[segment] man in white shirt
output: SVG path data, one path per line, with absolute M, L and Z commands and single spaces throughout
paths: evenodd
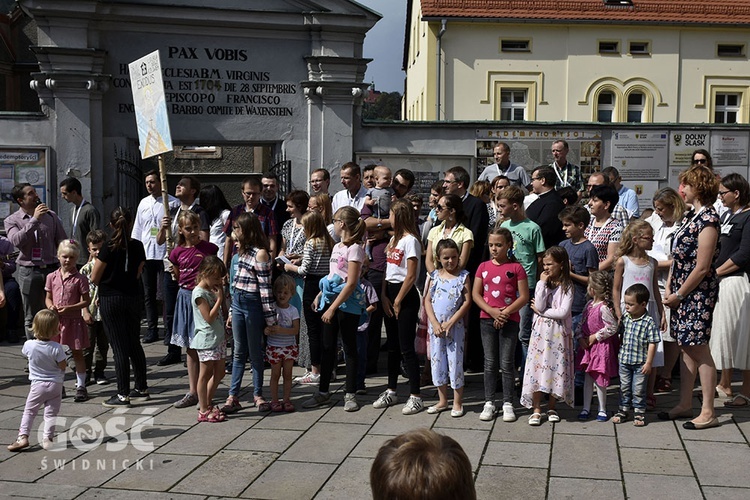
M 526 189 L 531 182 L 526 171 L 522 166 L 515 164 L 510 161 L 510 148 L 508 144 L 504 142 L 497 142 L 494 148 L 494 155 L 495 163 L 486 167 L 482 172 L 478 180 L 491 182 L 496 177 L 500 175 L 506 176 L 509 180 L 511 184 Z
M 162 199 L 162 188 L 158 172 L 154 170 L 145 173 L 145 186 L 149 195 L 140 201 L 133 225 L 131 237 L 138 240 L 143 244 L 147 260 L 143 269 L 142 278 L 148 333 L 144 336 L 143 343 L 149 343 L 158 340 L 158 330 L 157 326 L 158 316 L 156 296 L 158 280 L 163 272 L 163 259 L 166 253 L 166 244 L 157 244 L 157 235 L 161 226 L 164 215 L 164 209 Z M 180 204 L 179 200 L 168 195 L 170 210 L 178 208 Z
M 351 206 L 361 212 L 364 203 L 367 190 L 361 183 L 361 173 L 360 168 L 356 163 L 348 162 L 341 167 L 340 174 L 340 179 L 344 189 L 336 193 L 332 200 L 332 208 L 334 213 L 340 208 L 344 206 Z

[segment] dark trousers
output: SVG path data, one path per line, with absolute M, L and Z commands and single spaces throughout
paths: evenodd
M 315 298 L 320 290 L 319 285 L 319 281 L 323 276 L 308 275 L 305 279 L 303 291 L 303 310 L 307 327 L 307 331 L 310 353 L 311 364 L 320 367 L 321 365 L 322 340 L 323 323 L 321 319 L 322 313 L 312 310 L 312 305 Z
M 43 269 L 39 267 L 27 266 L 18 266 L 16 272 L 16 276 L 21 293 L 24 313 L 24 323 L 26 338 L 29 340 L 34 338 L 32 327 L 33 319 L 37 312 L 46 308 L 45 300 L 46 296 L 45 287 L 46 279 L 47 275 L 55 271 L 58 266 L 53 264 Z
M 146 369 L 146 358 L 139 339 L 140 321 L 139 303 L 134 296 L 100 296 L 100 311 L 104 328 L 112 349 L 115 367 L 118 394 L 128 396 L 130 392 L 130 364 L 133 366 L 136 390 L 147 390 Z
M 6 305 L 0 311 L 0 340 L 4 338 L 10 339 L 11 335 L 16 336 L 15 330 L 19 327 L 19 320 L 22 309 L 22 298 L 18 282 L 11 276 L 4 279 L 4 291 L 6 299 Z
M 144 298 L 144 305 L 146 313 L 147 325 L 147 336 L 153 337 L 158 335 L 158 323 L 157 296 L 158 282 L 159 278 L 163 272 L 163 260 L 147 260 L 144 266 L 141 278 L 143 286 Z
M 380 351 L 382 334 L 383 318 L 382 297 L 381 297 L 384 272 L 374 269 L 369 269 L 367 276 L 368 281 L 372 284 L 381 303 L 377 304 L 377 308 L 371 315 L 367 335 L 367 358 L 366 373 L 376 373 L 378 368 L 378 360 Z
M 87 374 L 91 374 L 93 368 L 94 377 L 103 375 L 107 364 L 107 359 L 109 348 L 109 343 L 107 339 L 102 321 L 96 321 L 88 326 L 87 324 L 89 337 L 89 347 L 84 350 L 84 356 Z
M 167 272 L 163 272 L 164 279 L 163 284 L 163 291 L 164 315 L 163 320 L 165 333 L 164 344 L 168 346 L 168 352 L 181 355 L 181 347 L 171 344 L 171 340 L 177 296 L 180 288 L 178 282 L 172 278 L 171 274 Z
M 356 339 L 358 325 L 360 316 L 337 310 L 330 324 L 323 323 L 321 372 L 320 377 L 319 390 L 324 393 L 328 392 L 332 373 L 336 365 L 338 350 L 338 337 L 340 333 L 344 348 L 346 372 L 345 392 L 354 394 L 356 390 L 356 380 L 358 368 L 358 363 Z
M 415 349 L 415 341 L 420 305 L 419 294 L 414 286 L 402 300 L 399 318 L 384 316 L 387 339 L 388 355 L 388 388 L 395 390 L 400 369 L 400 362 L 403 358 L 409 380 L 410 394 L 420 394 L 420 375 L 419 364 Z M 391 304 L 400 291 L 402 283 L 387 283 L 386 292 Z

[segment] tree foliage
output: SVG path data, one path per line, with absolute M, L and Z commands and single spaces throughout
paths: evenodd
M 369 120 L 401 120 L 401 94 L 398 92 L 383 92 L 372 102 L 365 102 L 363 105 L 363 118 Z

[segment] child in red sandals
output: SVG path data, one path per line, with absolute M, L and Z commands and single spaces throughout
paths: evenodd
M 267 337 L 266 358 L 271 366 L 271 376 L 269 388 L 272 398 L 270 409 L 275 412 L 292 412 L 296 409 L 291 402 L 292 370 L 299 353 L 296 337 L 299 333 L 300 319 L 300 314 L 296 307 L 290 305 L 289 301 L 296 294 L 296 284 L 293 278 L 287 274 L 282 274 L 273 283 L 273 293 L 276 301 L 275 305 L 277 318 L 276 324 L 265 328 L 264 332 Z M 283 371 L 283 403 L 278 400 L 278 384 Z
M 193 290 L 191 299 L 195 326 L 195 334 L 189 347 L 196 350 L 200 364 L 200 369 L 196 388 L 199 402 L 198 422 L 223 422 L 226 418 L 225 414 L 212 405 L 214 394 L 225 373 L 226 337 L 221 311 L 224 295 L 223 281 L 227 271 L 222 261 L 217 256 L 207 256 L 202 261 L 198 269 L 197 284 Z

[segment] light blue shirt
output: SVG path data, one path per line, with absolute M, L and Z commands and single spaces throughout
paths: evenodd
M 638 199 L 635 191 L 623 185 L 619 191 L 619 200 L 618 204 L 622 206 L 628 213 L 629 217 L 640 217 Z

